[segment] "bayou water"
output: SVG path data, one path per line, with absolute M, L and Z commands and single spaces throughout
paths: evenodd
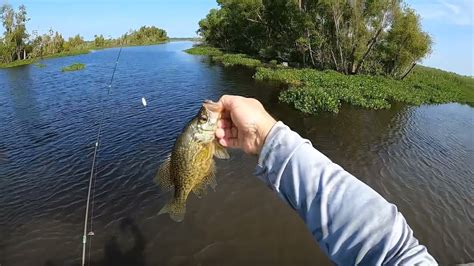
M 189 55 L 181 51 L 192 46 L 192 42 L 172 42 L 164 45 L 123 48 L 110 98 L 105 97 L 118 49 L 108 49 L 84 55 L 44 60 L 46 67 L 40 68 L 33 65 L 0 70 L 0 265 L 78 265 L 81 257 L 82 233 L 88 182 L 94 144 L 101 110 L 106 115 L 98 158 L 92 225 L 95 234 L 90 243 L 90 265 L 325 265 L 330 264 L 297 215 L 253 175 L 256 158 L 233 150 L 229 161 L 219 161 L 217 165 L 217 190 L 200 199 L 190 195 L 185 222 L 176 224 L 165 215 L 156 216 L 170 195 L 162 193 L 152 180 L 161 161 L 170 151 L 175 139 L 185 124 L 198 110 L 202 101 L 208 98 L 216 100 L 223 94 L 236 94 L 258 98 L 272 114 L 311 141 L 315 147 L 395 204 L 405 216 L 415 235 L 442 264 L 474 262 L 474 178 L 474 108 L 458 104 L 410 106 L 395 103 L 389 110 L 376 111 L 345 107 L 337 114 L 303 115 L 277 101 L 279 85 L 255 82 L 252 78 L 252 71 L 244 68 L 227 68 L 211 63 L 206 57 Z M 76 62 L 87 64 L 83 71 L 61 73 L 61 68 Z M 142 96 L 149 102 L 145 108 L 141 103 Z

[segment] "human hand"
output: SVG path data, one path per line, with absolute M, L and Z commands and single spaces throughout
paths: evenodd
M 223 95 L 218 102 L 222 107 L 223 110 L 221 118 L 217 125 L 216 136 L 220 144 L 226 147 L 242 149 L 244 152 L 252 154 L 259 154 L 265 141 L 266 137 L 271 129 L 277 121 L 267 113 L 263 106 L 258 100 L 251 98 L 247 98 L 239 96 Z

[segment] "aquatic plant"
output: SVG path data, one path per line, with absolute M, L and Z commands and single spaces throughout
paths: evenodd
M 202 55 L 215 56 L 222 55 L 223 53 L 222 51 L 217 48 L 206 46 L 196 46 L 189 49 L 185 50 L 186 53 L 194 55 Z
M 62 68 L 62 72 L 74 71 L 81 70 L 85 68 L 85 65 L 81 63 L 75 63 L 73 64 Z
M 319 71 L 312 69 L 274 69 L 259 67 L 253 78 L 259 80 L 269 80 L 281 82 L 288 85 L 288 89 L 281 92 L 279 96 L 279 100 L 288 104 L 305 113 L 314 114 L 320 111 L 338 112 L 339 108 L 343 102 L 356 106 L 372 109 L 380 109 L 389 108 L 392 102 L 403 102 L 415 105 L 430 103 L 465 102 L 474 104 L 474 79 L 426 67 L 417 67 L 410 77 L 406 80 L 397 80 L 381 76 L 357 75 L 345 75 L 331 70 Z
M 407 76 L 406 81 L 418 86 L 420 90 L 426 87 L 432 88 L 436 88 L 440 91 L 446 91 L 458 95 L 457 102 L 466 103 L 474 106 L 474 78 L 467 76 L 462 76 L 455 73 L 445 71 L 438 69 L 421 66 L 417 66 L 409 76 Z

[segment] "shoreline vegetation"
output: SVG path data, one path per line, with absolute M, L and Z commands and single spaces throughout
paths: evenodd
M 186 51 L 192 54 L 209 55 L 213 61 L 219 62 L 226 66 L 242 65 L 255 69 L 254 79 L 262 81 L 271 81 L 285 84 L 288 88 L 280 92 L 278 101 L 286 103 L 307 114 L 315 114 L 322 111 L 337 113 L 343 103 L 370 109 L 382 109 L 389 108 L 393 102 L 402 102 L 415 105 L 454 102 L 466 103 L 474 107 L 474 79 L 436 69 L 417 65 L 431 52 L 432 40 L 431 35 L 422 29 L 420 16 L 404 1 L 381 0 L 377 1 L 309 1 L 305 0 L 257 1 L 235 0 L 229 1 L 217 0 L 218 8 L 212 9 L 199 23 L 198 33 L 203 39 L 206 46 L 196 47 Z
M 455 102 L 464 103 L 474 107 L 474 78 L 424 66 L 415 66 L 412 72 L 403 80 L 381 75 L 346 75 L 333 70 L 320 70 L 309 68 L 300 68 L 288 67 L 283 64 L 278 64 L 276 60 L 265 62 L 245 54 L 226 53 L 217 48 L 208 46 L 196 46 L 184 51 L 190 54 L 209 56 L 212 61 L 217 62 L 227 67 L 234 66 L 243 66 L 255 69 L 254 79 L 261 81 L 272 81 L 281 83 L 289 87 L 280 92 L 279 100 L 292 106 L 303 113 L 315 114 L 322 111 L 337 113 L 343 102 L 363 108 L 374 109 L 383 109 L 390 108 L 392 102 L 402 102 L 413 105 Z
M 44 67 L 43 64 L 37 62 L 46 59 L 56 58 L 86 54 L 91 53 L 89 52 L 100 50 L 112 48 L 119 48 L 120 44 L 116 45 L 105 46 L 99 47 L 91 45 L 86 49 L 75 50 L 53 54 L 38 58 L 30 58 L 22 60 L 19 60 L 8 63 L 0 63 L 0 69 L 10 68 L 20 66 L 32 64 L 38 64 Z M 150 43 L 136 44 L 130 44 L 124 45 L 124 47 L 143 46 L 165 44 L 163 43 L 182 41 L 189 41 L 198 42 L 203 40 L 200 38 L 193 38 L 170 38 L 166 40 L 157 42 Z
M 83 37 L 78 34 L 67 39 L 63 38 L 62 34 L 51 29 L 46 33 L 41 35 L 34 31 L 31 33 L 27 32 L 26 22 L 30 20 L 27 15 L 27 11 L 25 5 L 20 5 L 16 11 L 10 4 L 4 4 L 0 6 L 0 16 L 4 30 L 3 36 L 0 36 L 0 68 L 8 68 L 31 64 L 43 59 L 69 56 L 89 53 L 89 51 L 124 46 L 153 45 L 168 42 L 169 38 L 166 31 L 154 26 L 143 26 L 136 30 L 131 30 L 116 39 L 112 38 L 106 38 L 102 35 L 95 35 L 93 40 L 89 41 L 85 41 Z
M 11 68 L 26 65 L 33 64 L 37 64 L 43 67 L 45 66 L 44 64 L 37 62 L 46 59 L 56 58 L 63 57 L 72 56 L 90 53 L 91 51 L 96 50 L 110 48 L 114 48 L 112 47 L 103 47 L 105 48 L 101 48 L 93 49 L 95 48 L 87 49 L 75 50 L 71 51 L 58 53 L 45 56 L 37 58 L 30 58 L 21 60 L 17 60 L 9 63 L 0 63 L 0 69 Z
M 98 47 L 92 45 L 85 49 L 74 50 L 47 55 L 42 57 L 34 58 L 30 58 L 21 60 L 17 60 L 9 63 L 0 63 L 0 69 L 12 68 L 25 65 L 36 64 L 42 64 L 37 61 L 48 59 L 64 57 L 80 55 L 89 53 L 93 51 L 104 50 L 102 49 L 118 48 L 122 45 L 119 44 L 118 45 L 114 45 Z M 163 44 L 168 42 L 177 41 L 181 41 L 179 40 L 169 39 L 171 40 L 167 40 L 158 42 L 142 44 L 129 44 L 122 46 L 125 47 L 141 46 L 156 45 Z

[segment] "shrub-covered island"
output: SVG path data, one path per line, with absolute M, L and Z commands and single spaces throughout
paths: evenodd
M 343 102 L 366 108 L 378 109 L 390 107 L 390 102 L 397 101 L 412 104 L 458 102 L 474 104 L 474 79 L 443 71 L 418 65 L 419 62 L 431 52 L 431 37 L 421 29 L 419 16 L 402 1 L 381 0 L 377 1 L 348 1 L 262 0 L 256 1 L 234 0 L 218 0 L 219 9 L 212 9 L 206 17 L 199 22 L 199 32 L 207 46 L 195 47 L 186 51 L 192 54 L 208 55 L 225 66 L 242 65 L 256 68 L 255 78 L 259 80 L 273 80 L 288 84 L 288 90 L 282 91 L 279 99 L 306 113 L 315 113 L 319 111 L 337 112 Z

